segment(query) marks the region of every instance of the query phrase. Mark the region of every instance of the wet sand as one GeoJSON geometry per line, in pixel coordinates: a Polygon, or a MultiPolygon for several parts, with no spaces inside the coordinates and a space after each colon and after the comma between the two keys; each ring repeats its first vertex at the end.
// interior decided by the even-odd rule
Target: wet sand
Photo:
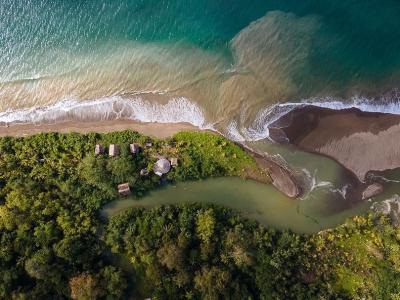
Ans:
{"type": "Polygon", "coordinates": [[[104,133],[109,132],[120,131],[128,129],[136,131],[142,134],[162,139],[169,137],[181,131],[197,131],[201,129],[187,123],[171,123],[167,124],[161,123],[142,123],[130,120],[124,120],[112,120],[91,122],[73,121],[51,124],[35,125],[31,124],[11,125],[7,127],[6,125],[0,126],[0,136],[27,136],[45,132],[57,132],[64,133],[75,132],[79,133],[98,132],[104,133]]]}
{"type": "Polygon", "coordinates": [[[337,111],[328,109],[313,107],[305,107],[293,111],[276,122],[271,127],[271,137],[276,141],[282,143],[290,143],[304,150],[319,153],[333,158],[354,174],[362,182],[366,182],[366,176],[369,171],[381,171],[400,168],[400,116],[391,114],[361,112],[357,109],[349,109],[337,111]]]}

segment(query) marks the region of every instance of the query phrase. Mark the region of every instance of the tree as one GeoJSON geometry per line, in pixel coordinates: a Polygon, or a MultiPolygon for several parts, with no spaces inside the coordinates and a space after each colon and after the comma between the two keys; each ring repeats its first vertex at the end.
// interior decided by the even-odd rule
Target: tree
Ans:
{"type": "Polygon", "coordinates": [[[95,300],[100,296],[104,294],[104,292],[101,288],[97,277],[92,275],[88,273],[83,273],[71,278],[69,282],[69,286],[71,291],[71,298],[77,300],[95,300]]]}
{"type": "Polygon", "coordinates": [[[110,181],[110,177],[108,173],[106,167],[108,162],[102,157],[95,157],[91,155],[87,155],[81,162],[78,167],[79,172],[81,176],[87,183],[96,187],[107,193],[112,194],[114,188],[110,181]]]}
{"type": "Polygon", "coordinates": [[[49,250],[45,249],[41,249],[33,254],[31,258],[28,259],[25,263],[25,269],[29,276],[36,279],[45,279],[48,275],[48,273],[51,268],[50,262],[51,260],[51,254],[49,250]]]}
{"type": "Polygon", "coordinates": [[[115,157],[108,160],[106,169],[111,173],[112,177],[113,175],[114,183],[129,182],[134,182],[137,175],[136,176],[137,171],[133,159],[130,157],[118,156],[120,157],[115,157]]]}
{"type": "Polygon", "coordinates": [[[230,281],[230,276],[229,272],[214,266],[210,268],[208,267],[203,267],[200,272],[197,273],[194,279],[196,289],[200,292],[201,299],[210,300],[219,299],[224,296],[226,297],[228,292],[227,288],[230,281]]]}
{"type": "Polygon", "coordinates": [[[127,287],[127,282],[124,276],[122,271],[113,266],[107,266],[101,270],[100,276],[101,280],[102,288],[105,292],[107,299],[121,299],[127,287]]]}
{"type": "Polygon", "coordinates": [[[171,242],[172,243],[165,243],[157,252],[157,256],[161,264],[167,267],[167,269],[171,270],[175,269],[176,270],[182,267],[184,262],[183,251],[179,246],[171,242]]]}
{"type": "Polygon", "coordinates": [[[212,208],[206,209],[208,210],[198,212],[196,226],[196,230],[197,234],[202,241],[207,243],[210,239],[214,232],[215,226],[215,220],[214,213],[212,208]]]}
{"type": "Polygon", "coordinates": [[[10,231],[14,229],[16,226],[16,217],[12,210],[8,209],[5,205],[0,205],[0,228],[1,230],[5,229],[10,231]]]}

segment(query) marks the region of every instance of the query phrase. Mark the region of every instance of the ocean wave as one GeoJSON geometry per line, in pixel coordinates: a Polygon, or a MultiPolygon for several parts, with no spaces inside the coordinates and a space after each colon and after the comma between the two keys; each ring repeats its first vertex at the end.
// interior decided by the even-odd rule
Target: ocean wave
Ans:
{"type": "Polygon", "coordinates": [[[128,99],[117,96],[91,101],[64,100],[49,106],[19,110],[10,110],[0,113],[0,122],[8,124],[23,124],[27,123],[36,124],[46,124],[73,120],[84,121],[97,121],[115,119],[128,119],[146,123],[150,122],[165,123],[179,123],[183,122],[191,124],[202,129],[212,129],[212,124],[206,122],[206,119],[202,109],[194,103],[183,97],[171,99],[164,104],[147,101],[138,96],[128,99]]]}
{"type": "Polygon", "coordinates": [[[400,99],[395,98],[389,99],[385,97],[380,98],[379,100],[360,97],[353,97],[348,101],[331,97],[324,98],[314,98],[303,100],[299,102],[294,102],[278,103],[265,108],[258,113],[252,123],[248,126],[239,127],[238,123],[236,121],[232,121],[227,128],[228,132],[226,135],[237,141],[255,141],[265,139],[269,139],[269,126],[295,109],[306,107],[316,107],[339,110],[354,108],[364,112],[379,113],[400,114],[400,99]]]}
{"type": "Polygon", "coordinates": [[[202,108],[195,103],[184,97],[174,97],[163,103],[145,100],[142,96],[146,94],[157,94],[165,96],[164,91],[144,91],[130,96],[113,96],[90,101],[84,101],[72,99],[60,101],[52,105],[18,110],[8,110],[0,113],[0,123],[13,124],[45,124],[76,120],[81,121],[96,121],[116,119],[128,119],[146,123],[152,122],[163,123],[188,123],[200,128],[217,131],[229,139],[239,142],[246,142],[269,139],[269,126],[295,109],[310,106],[339,110],[353,108],[366,112],[372,112],[400,114],[400,101],[379,101],[358,97],[354,97],[348,101],[332,98],[309,99],[297,102],[278,103],[262,109],[248,126],[242,125],[246,117],[241,115],[239,119],[232,119],[225,128],[215,128],[212,120],[208,120],[202,108]]]}

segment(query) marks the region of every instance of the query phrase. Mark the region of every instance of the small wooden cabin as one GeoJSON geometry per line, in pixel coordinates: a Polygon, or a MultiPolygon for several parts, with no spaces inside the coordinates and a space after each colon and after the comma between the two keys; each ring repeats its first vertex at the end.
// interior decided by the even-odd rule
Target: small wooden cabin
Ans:
{"type": "Polygon", "coordinates": [[[131,154],[135,154],[134,155],[139,153],[141,150],[141,148],[139,144],[130,144],[130,150],[131,154]]]}
{"type": "Polygon", "coordinates": [[[99,155],[104,153],[105,150],[103,146],[99,144],[96,144],[95,149],[95,155],[99,155]]]}
{"type": "Polygon", "coordinates": [[[113,144],[112,143],[109,147],[109,156],[111,157],[118,156],[119,154],[119,145],[113,144]]]}
{"type": "Polygon", "coordinates": [[[140,176],[144,177],[149,175],[149,171],[146,169],[142,169],[140,172],[140,176]]]}
{"type": "Polygon", "coordinates": [[[128,183],[125,183],[118,185],[118,192],[120,196],[129,196],[131,193],[130,188],[128,183]]]}
{"type": "Polygon", "coordinates": [[[170,158],[171,167],[172,166],[178,166],[178,158],[170,158]]]}

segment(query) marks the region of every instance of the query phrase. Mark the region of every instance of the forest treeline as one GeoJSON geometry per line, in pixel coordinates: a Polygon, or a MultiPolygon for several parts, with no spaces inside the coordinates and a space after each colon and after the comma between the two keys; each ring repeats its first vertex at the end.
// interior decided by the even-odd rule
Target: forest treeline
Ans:
{"type": "Polygon", "coordinates": [[[0,138],[0,299],[270,299],[328,299],[332,298],[355,299],[369,298],[380,299],[400,299],[400,231],[382,216],[355,217],[337,228],[312,235],[303,235],[264,227],[251,220],[243,219],[238,212],[216,206],[193,204],[157,207],[150,209],[132,209],[115,216],[108,220],[101,217],[101,208],[106,204],[119,198],[117,184],[128,182],[134,197],[139,198],[149,191],[169,182],[199,179],[220,176],[250,177],[267,180],[267,174],[258,168],[252,157],[236,145],[217,135],[206,133],[181,133],[168,140],[154,140],[131,131],[103,134],[67,134],[47,133],[24,138],[8,137],[0,138]],[[179,164],[162,179],[151,172],[153,164],[161,156],[178,158],[179,164]],[[120,154],[114,157],[94,154],[95,144],[105,145],[116,144],[120,145],[120,154]],[[134,156],[129,150],[129,143],[137,143],[143,146],[143,151],[134,156]],[[148,170],[150,175],[140,176],[142,169],[148,170]]]}

